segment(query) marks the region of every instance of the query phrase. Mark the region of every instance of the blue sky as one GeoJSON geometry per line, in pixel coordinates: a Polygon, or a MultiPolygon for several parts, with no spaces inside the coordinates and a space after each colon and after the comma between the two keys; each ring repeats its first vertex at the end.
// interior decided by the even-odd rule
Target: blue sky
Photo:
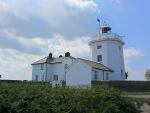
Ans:
{"type": "Polygon", "coordinates": [[[112,31],[122,36],[125,42],[124,51],[126,69],[129,73],[129,80],[145,80],[144,75],[147,68],[150,68],[150,64],[149,60],[150,56],[149,48],[150,36],[149,30],[150,24],[149,22],[150,18],[149,7],[150,1],[146,0],[91,0],[25,0],[0,0],[0,66],[0,74],[2,74],[3,79],[19,79],[23,80],[25,79],[30,80],[31,76],[32,68],[30,64],[35,61],[45,56],[50,52],[53,52],[54,56],[56,57],[61,54],[63,55],[66,51],[71,51],[72,56],[85,58],[90,59],[91,57],[91,52],[88,43],[92,37],[98,34],[98,28],[97,17],[100,17],[102,23],[105,21],[112,27],[112,31]]]}

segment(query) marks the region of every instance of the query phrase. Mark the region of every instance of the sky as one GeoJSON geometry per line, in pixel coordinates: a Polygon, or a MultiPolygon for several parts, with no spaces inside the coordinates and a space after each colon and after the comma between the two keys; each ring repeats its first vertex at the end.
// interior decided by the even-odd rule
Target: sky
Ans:
{"type": "Polygon", "coordinates": [[[116,33],[122,36],[125,43],[124,48],[124,54],[125,64],[126,70],[129,74],[128,80],[145,80],[145,77],[144,77],[146,69],[150,68],[150,49],[150,28],[149,30],[150,24],[150,12],[149,14],[150,6],[149,8],[150,0],[0,0],[0,74],[2,75],[2,79],[25,80],[31,80],[32,76],[32,68],[31,63],[32,63],[48,55],[49,52],[52,52],[54,57],[58,57],[60,54],[64,55],[65,52],[69,51],[72,56],[84,58],[91,59],[91,51],[88,45],[89,41],[98,34],[98,25],[97,18],[100,18],[101,23],[106,22],[112,27],[112,32],[116,33]]]}

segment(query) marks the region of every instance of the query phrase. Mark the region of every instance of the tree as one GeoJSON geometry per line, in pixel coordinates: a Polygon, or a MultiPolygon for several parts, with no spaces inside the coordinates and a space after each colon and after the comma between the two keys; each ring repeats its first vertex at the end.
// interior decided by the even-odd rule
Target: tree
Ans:
{"type": "Polygon", "coordinates": [[[145,75],[146,80],[150,80],[150,69],[147,69],[145,75]]]}

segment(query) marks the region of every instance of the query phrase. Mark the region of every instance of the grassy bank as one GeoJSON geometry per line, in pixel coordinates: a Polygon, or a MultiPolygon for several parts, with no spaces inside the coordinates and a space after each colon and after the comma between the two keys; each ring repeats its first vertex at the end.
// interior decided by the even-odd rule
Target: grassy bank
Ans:
{"type": "Polygon", "coordinates": [[[0,113],[138,113],[135,106],[134,102],[124,96],[118,91],[114,89],[106,87],[88,88],[51,88],[50,85],[46,84],[32,84],[12,83],[0,83],[0,113]]]}

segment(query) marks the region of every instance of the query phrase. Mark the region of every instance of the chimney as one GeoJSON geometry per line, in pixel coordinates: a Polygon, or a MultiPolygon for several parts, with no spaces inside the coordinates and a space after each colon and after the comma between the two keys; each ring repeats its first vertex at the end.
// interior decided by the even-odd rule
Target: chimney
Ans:
{"type": "Polygon", "coordinates": [[[65,57],[69,57],[70,55],[69,51],[68,53],[67,51],[65,54],[65,57]]]}
{"type": "Polygon", "coordinates": [[[49,53],[49,58],[52,58],[52,53],[49,53]]]}
{"type": "Polygon", "coordinates": [[[59,58],[63,57],[64,56],[60,55],[59,58]]]}

